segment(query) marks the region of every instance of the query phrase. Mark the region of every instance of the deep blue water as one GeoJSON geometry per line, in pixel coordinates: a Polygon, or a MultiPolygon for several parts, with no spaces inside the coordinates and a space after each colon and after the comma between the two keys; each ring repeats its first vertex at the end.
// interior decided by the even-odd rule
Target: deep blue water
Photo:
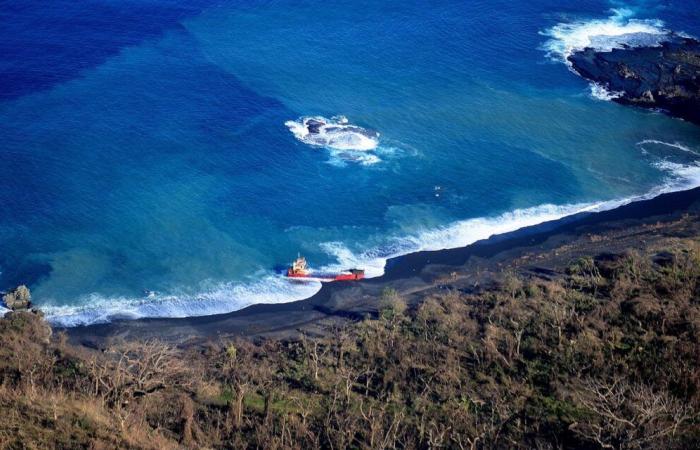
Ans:
{"type": "Polygon", "coordinates": [[[594,35],[642,30],[651,35],[670,29],[700,36],[700,5],[697,1],[617,2],[583,0],[570,5],[544,0],[529,2],[496,1],[386,2],[356,1],[94,1],[0,2],[0,203],[0,288],[29,283],[36,302],[58,323],[75,324],[121,317],[198,315],[236,310],[251,303],[289,301],[313,294],[319,285],[289,284],[274,271],[301,252],[318,268],[364,267],[378,275],[386,257],[411,251],[464,245],[489,235],[586,209],[606,208],[637,197],[700,184],[700,133],[697,127],[657,113],[626,108],[591,96],[589,85],[569,71],[556,51],[594,35]],[[352,124],[381,133],[374,150],[363,152],[311,145],[295,137],[284,123],[306,116],[331,117],[344,114],[352,124]]]}

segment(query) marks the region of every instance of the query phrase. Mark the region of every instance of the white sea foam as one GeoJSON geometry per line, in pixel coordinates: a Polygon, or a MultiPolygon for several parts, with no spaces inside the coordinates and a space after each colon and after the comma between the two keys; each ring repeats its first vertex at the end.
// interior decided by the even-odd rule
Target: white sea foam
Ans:
{"type": "Polygon", "coordinates": [[[323,269],[332,272],[352,268],[361,268],[365,270],[365,274],[368,278],[380,276],[384,273],[384,268],[387,258],[385,254],[383,257],[377,254],[377,249],[374,249],[359,253],[354,253],[348,249],[346,245],[340,242],[328,242],[320,244],[323,251],[337,260],[337,262],[326,267],[323,269]]]}
{"type": "Polygon", "coordinates": [[[225,313],[242,309],[253,304],[282,303],[308,298],[317,292],[321,286],[320,282],[297,283],[291,282],[282,276],[268,275],[262,276],[259,281],[248,283],[223,283],[214,285],[195,295],[185,294],[171,294],[167,295],[155,294],[140,298],[116,297],[108,298],[94,294],[80,300],[80,306],[58,306],[42,305],[41,309],[45,312],[48,320],[55,325],[67,327],[109,322],[116,319],[163,318],[171,318],[201,316],[225,313]]]}
{"type": "Polygon", "coordinates": [[[660,161],[653,164],[657,168],[668,173],[669,177],[667,181],[662,188],[664,192],[669,192],[694,188],[695,187],[700,186],[700,166],[697,162],[690,164],[684,164],[668,161],[660,161]]]}
{"type": "Polygon", "coordinates": [[[625,93],[618,91],[612,91],[608,89],[604,86],[598,83],[592,82],[590,85],[590,93],[591,97],[599,100],[608,101],[621,97],[625,93]]]}
{"type": "Polygon", "coordinates": [[[652,144],[664,146],[674,148],[686,152],[699,156],[700,154],[692,149],[678,142],[670,143],[658,140],[652,139],[646,139],[637,143],[638,146],[643,146],[648,144],[652,144]]]}
{"type": "MultiPolygon", "coordinates": [[[[328,242],[321,244],[321,248],[337,262],[317,269],[321,272],[332,272],[354,268],[364,268],[368,277],[382,276],[387,259],[417,251],[436,250],[466,246],[482,239],[583,212],[595,212],[612,209],[636,201],[651,198],[663,193],[689,189],[700,185],[700,167],[697,163],[683,164],[663,160],[655,162],[654,166],[668,175],[665,182],[643,195],[607,201],[560,205],[546,204],[507,212],[491,217],[481,217],[457,221],[442,227],[419,230],[411,234],[388,239],[384,245],[358,252],[351,251],[345,244],[338,242],[328,242]]],[[[74,326],[105,322],[120,318],[132,319],[150,317],[184,317],[217,314],[239,310],[252,304],[288,302],[310,297],[320,289],[321,282],[295,282],[278,275],[260,274],[260,280],[248,283],[231,283],[219,284],[203,290],[198,295],[176,294],[165,295],[153,294],[146,298],[106,298],[95,295],[81,300],[81,306],[40,306],[52,323],[62,326],[74,326]]]]}
{"type": "Polygon", "coordinates": [[[348,151],[330,150],[331,157],[328,162],[330,164],[339,167],[345,167],[349,163],[353,163],[365,166],[370,166],[378,163],[382,161],[376,154],[363,151],[362,152],[348,151]]]}
{"type": "Polygon", "coordinates": [[[302,117],[297,120],[291,120],[284,123],[297,139],[309,145],[349,152],[364,152],[376,149],[379,141],[379,133],[349,123],[348,119],[343,116],[336,116],[330,119],[319,116],[312,117],[302,117]]]}
{"type": "Polygon", "coordinates": [[[616,48],[643,46],[657,46],[669,38],[670,32],[664,28],[663,22],[655,19],[650,20],[634,19],[634,11],[628,9],[613,9],[611,17],[604,19],[578,20],[564,23],[560,23],[542,33],[550,38],[543,46],[549,57],[569,64],[567,58],[574,52],[589,48],[593,48],[600,51],[609,51],[616,48]]]}

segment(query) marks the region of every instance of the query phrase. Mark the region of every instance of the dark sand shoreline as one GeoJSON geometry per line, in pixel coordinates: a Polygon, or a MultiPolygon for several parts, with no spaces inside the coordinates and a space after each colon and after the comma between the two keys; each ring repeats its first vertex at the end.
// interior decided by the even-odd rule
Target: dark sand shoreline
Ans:
{"type": "MultiPolygon", "coordinates": [[[[319,292],[308,299],[282,304],[258,304],[228,314],[182,318],[119,320],[113,322],[65,329],[70,340],[75,343],[100,348],[113,338],[138,339],[156,338],[175,343],[195,342],[234,336],[257,337],[261,336],[292,337],[302,332],[310,334],[326,333],[330,326],[376,313],[377,306],[384,288],[394,288],[411,302],[418,301],[431,293],[446,289],[471,289],[488,280],[488,274],[498,270],[514,260],[531,254],[542,253],[567,244],[581,246],[582,238],[596,234],[614,233],[655,224],[675,221],[688,214],[696,215],[700,213],[700,187],[689,190],[663,194],[653,199],[637,201],[608,211],[593,213],[582,213],[495,236],[461,248],[413,253],[388,260],[383,276],[358,282],[340,282],[325,284],[319,292]]],[[[583,251],[593,252],[614,251],[616,242],[608,240],[601,248],[583,243],[583,251]]],[[[644,240],[643,231],[638,239],[644,240]]],[[[631,245],[628,238],[624,245],[631,245]]]]}

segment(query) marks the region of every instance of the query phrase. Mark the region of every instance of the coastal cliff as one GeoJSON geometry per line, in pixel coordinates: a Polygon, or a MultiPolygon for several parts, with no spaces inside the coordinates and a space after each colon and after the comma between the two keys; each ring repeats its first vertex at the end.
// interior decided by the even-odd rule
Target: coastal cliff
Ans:
{"type": "Polygon", "coordinates": [[[700,41],[688,38],[675,38],[670,42],[665,42],[661,46],[614,49],[610,51],[600,51],[589,48],[574,53],[568,57],[573,69],[583,77],[604,86],[618,103],[663,110],[674,116],[700,125],[700,41]]]}

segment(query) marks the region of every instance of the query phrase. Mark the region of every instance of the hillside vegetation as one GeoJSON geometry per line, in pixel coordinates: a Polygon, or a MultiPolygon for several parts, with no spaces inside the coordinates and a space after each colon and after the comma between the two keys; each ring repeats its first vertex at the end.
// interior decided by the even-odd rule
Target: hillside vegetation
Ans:
{"type": "Polygon", "coordinates": [[[38,313],[15,312],[0,321],[0,445],[4,448],[391,448],[546,448],[636,449],[649,448],[700,448],[700,291],[700,246],[690,237],[669,248],[641,254],[633,250],[574,259],[567,266],[542,276],[504,268],[493,285],[473,290],[444,289],[411,307],[393,290],[384,291],[377,316],[329,331],[323,336],[304,336],[295,340],[222,340],[174,347],[157,341],[115,342],[103,352],[71,345],[59,334],[53,334],[38,313]]]}

